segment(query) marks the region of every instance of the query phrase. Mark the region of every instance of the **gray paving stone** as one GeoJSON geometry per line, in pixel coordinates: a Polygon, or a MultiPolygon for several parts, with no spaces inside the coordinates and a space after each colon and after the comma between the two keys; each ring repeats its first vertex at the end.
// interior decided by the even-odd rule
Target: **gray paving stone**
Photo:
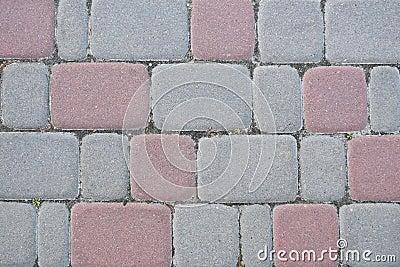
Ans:
{"type": "Polygon", "coordinates": [[[297,152],[296,140],[290,136],[232,135],[226,136],[200,139],[199,146],[197,167],[198,177],[198,197],[204,201],[253,203],[276,202],[284,202],[293,201],[296,197],[298,189],[298,175],[297,152]]]}
{"type": "Polygon", "coordinates": [[[289,133],[299,131],[302,127],[302,110],[301,81],[296,69],[288,66],[266,66],[256,68],[254,72],[254,81],[253,98],[254,111],[256,123],[261,131],[267,132],[273,122],[269,121],[272,115],[274,119],[275,127],[275,131],[281,133],[289,133]]]}
{"type": "Polygon", "coordinates": [[[34,266],[36,258],[36,213],[34,208],[31,204],[4,202],[0,202],[0,261],[0,266],[7,266],[30,267],[34,266]]]}
{"type": "Polygon", "coordinates": [[[301,195],[303,199],[312,201],[321,202],[338,201],[343,198],[345,192],[346,182],[346,153],[344,143],[340,140],[336,138],[327,136],[311,136],[313,137],[308,137],[301,141],[300,154],[300,164],[301,176],[300,180],[301,186],[301,195]]]}
{"type": "Polygon", "coordinates": [[[69,266],[69,219],[68,221],[69,214],[68,210],[64,204],[60,203],[45,203],[39,208],[38,225],[38,262],[40,267],[47,267],[45,266],[54,267],[65,267],[69,266]]]}
{"type": "Polygon", "coordinates": [[[148,60],[176,60],[183,59],[188,51],[188,17],[186,4],[186,0],[165,0],[153,1],[131,0],[110,1],[106,0],[94,0],[92,4],[90,23],[92,34],[90,38],[90,47],[93,54],[96,58],[111,59],[148,60]]]}
{"type": "Polygon", "coordinates": [[[396,204],[382,203],[369,203],[367,204],[354,204],[341,207],[339,216],[340,220],[340,238],[347,240],[347,247],[344,253],[344,262],[348,262],[350,266],[358,267],[361,266],[366,267],[373,266],[394,267],[399,266],[398,262],[377,262],[376,255],[394,255],[398,261],[400,257],[400,241],[399,237],[400,227],[400,206],[396,204]],[[351,250],[359,250],[360,261],[354,261],[351,256],[346,261],[346,254],[351,250]],[[372,253],[368,257],[371,261],[363,257],[363,252],[369,249],[372,253]]]}
{"type": "Polygon", "coordinates": [[[158,66],[153,70],[151,92],[153,113],[153,117],[156,127],[164,131],[204,131],[211,128],[215,130],[226,130],[243,129],[249,127],[251,123],[252,82],[251,82],[248,69],[243,66],[212,63],[189,63],[187,64],[163,65],[158,66]]]}
{"type": "Polygon", "coordinates": [[[49,111],[49,72],[47,67],[41,63],[16,63],[8,66],[3,70],[2,77],[1,100],[3,122],[7,127],[22,129],[29,129],[44,128],[48,125],[49,111]]]}
{"type": "Polygon", "coordinates": [[[331,0],[326,2],[325,14],[326,30],[326,56],[328,60],[332,62],[351,63],[396,63],[400,62],[400,47],[398,44],[400,37],[400,31],[397,29],[400,24],[400,0],[394,0],[381,1],[377,0],[331,0]]]}
{"type": "Polygon", "coordinates": [[[371,126],[372,130],[379,132],[393,132],[398,130],[400,126],[400,78],[398,69],[386,66],[379,67],[376,67],[371,71],[369,89],[370,115],[371,126]]]}
{"type": "MultiPolygon", "coordinates": [[[[126,161],[125,160],[123,148],[123,136],[116,134],[93,134],[83,138],[81,149],[81,169],[82,197],[97,200],[113,200],[122,198],[126,196],[128,192],[129,180],[130,177],[126,161]]],[[[124,144],[128,146],[128,141],[126,137],[124,137],[124,144]]]]}
{"type": "Polygon", "coordinates": [[[187,266],[203,266],[211,264],[214,266],[236,266],[239,255],[239,216],[237,208],[216,204],[209,205],[176,205],[173,225],[173,230],[174,236],[173,241],[175,250],[174,263],[176,267],[187,266]]]}
{"type": "Polygon", "coordinates": [[[61,133],[6,133],[2,132],[0,136],[0,199],[29,199],[33,198],[52,199],[72,199],[78,195],[79,153],[78,140],[74,135],[61,133]]]}
{"type": "Polygon", "coordinates": [[[245,267],[268,267],[272,265],[272,263],[269,259],[269,253],[260,253],[260,250],[267,251],[272,251],[272,227],[271,210],[269,206],[252,205],[250,206],[245,206],[241,207],[240,228],[242,260],[245,267]],[[259,259],[264,257],[267,256],[267,260],[263,261],[259,259]]]}
{"type": "Polygon", "coordinates": [[[56,36],[58,49],[58,55],[63,59],[72,61],[82,59],[86,57],[88,44],[88,11],[86,5],[86,0],[60,0],[58,8],[56,36]]]}
{"type": "Polygon", "coordinates": [[[266,62],[284,63],[295,62],[318,62],[322,59],[323,55],[324,38],[323,33],[323,15],[320,6],[320,0],[295,1],[289,0],[261,0],[258,21],[258,27],[259,47],[261,55],[261,61],[266,62]]]}

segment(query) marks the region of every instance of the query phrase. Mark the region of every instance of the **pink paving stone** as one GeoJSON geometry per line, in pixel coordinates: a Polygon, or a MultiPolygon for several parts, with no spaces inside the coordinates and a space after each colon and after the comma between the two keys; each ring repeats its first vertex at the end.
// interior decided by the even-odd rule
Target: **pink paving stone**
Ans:
{"type": "Polygon", "coordinates": [[[373,136],[357,138],[350,141],[348,145],[348,175],[350,191],[350,195],[355,199],[369,201],[400,201],[400,136],[373,136]]]}
{"type": "Polygon", "coordinates": [[[335,66],[331,67],[319,67],[308,70],[305,74],[303,83],[304,93],[304,108],[305,126],[310,132],[328,133],[345,132],[361,130],[365,128],[367,124],[367,86],[364,71],[360,68],[345,66],[335,66]]]}
{"type": "Polygon", "coordinates": [[[331,205],[321,204],[289,204],[279,206],[274,209],[273,216],[273,228],[274,250],[277,252],[274,254],[275,262],[277,267],[287,267],[291,266],[296,267],[306,266],[323,267],[337,266],[337,261],[331,261],[328,254],[324,254],[323,260],[314,262],[311,256],[312,261],[308,261],[307,254],[305,254],[306,261],[302,261],[302,254],[304,250],[315,250],[316,259],[321,258],[322,251],[331,249],[336,251],[338,236],[338,215],[335,207],[331,205]],[[299,252],[299,261],[291,260],[290,255],[295,259],[295,253],[291,254],[292,249],[299,252]],[[281,255],[281,260],[278,259],[279,250],[284,250],[287,255],[281,255]],[[285,257],[289,260],[284,261],[285,257]]]}
{"type": "Polygon", "coordinates": [[[144,66],[126,63],[74,63],[72,64],[63,64],[53,67],[51,79],[51,102],[52,122],[55,127],[67,129],[139,129],[145,127],[149,113],[149,91],[148,74],[144,66]],[[127,115],[124,122],[125,113],[127,115]]]}
{"type": "Polygon", "coordinates": [[[51,56],[54,50],[55,9],[53,0],[0,0],[0,58],[38,58],[51,56]]]}
{"type": "Polygon", "coordinates": [[[195,193],[195,158],[194,143],[189,136],[171,135],[142,135],[133,138],[131,142],[130,163],[132,194],[134,198],[144,200],[177,201],[188,200],[193,198],[195,193]]]}
{"type": "Polygon", "coordinates": [[[157,204],[129,203],[125,206],[121,203],[95,203],[93,204],[77,204],[72,208],[71,215],[71,256],[72,266],[77,267],[88,267],[107,266],[111,267],[146,266],[170,266],[171,262],[172,248],[171,218],[170,209],[166,206],[157,204]]]}
{"type": "Polygon", "coordinates": [[[253,53],[255,41],[254,18],[254,14],[252,4],[250,0],[194,0],[193,5],[191,25],[192,39],[192,48],[194,57],[198,58],[215,60],[216,59],[226,60],[241,59],[250,59],[253,53]]]}

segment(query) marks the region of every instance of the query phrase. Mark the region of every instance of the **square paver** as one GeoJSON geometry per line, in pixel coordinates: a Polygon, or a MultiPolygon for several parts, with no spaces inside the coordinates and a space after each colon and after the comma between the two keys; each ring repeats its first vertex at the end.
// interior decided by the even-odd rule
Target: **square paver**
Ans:
{"type": "Polygon", "coordinates": [[[323,15],[320,6],[320,0],[293,1],[291,0],[262,0],[260,3],[260,8],[258,16],[258,30],[259,46],[262,62],[288,63],[293,62],[318,62],[323,58],[324,36],[323,15]]]}
{"type": "Polygon", "coordinates": [[[312,132],[325,133],[348,132],[362,130],[367,126],[367,88],[365,75],[363,69],[354,67],[344,66],[334,66],[330,67],[318,67],[310,69],[305,73],[303,81],[304,101],[304,116],[306,129],[312,132]]]}
{"type": "Polygon", "coordinates": [[[121,203],[103,203],[85,204],[83,203],[74,205],[71,212],[71,261],[73,267],[104,266],[116,267],[125,266],[140,266],[144,267],[151,266],[170,267],[172,254],[171,212],[169,208],[163,205],[155,204],[129,203],[125,206],[121,203]]]}
{"type": "Polygon", "coordinates": [[[335,206],[323,204],[313,204],[309,205],[297,204],[289,204],[276,207],[273,212],[273,230],[274,250],[278,253],[274,254],[276,267],[291,266],[337,267],[337,255],[330,257],[329,253],[323,253],[324,250],[337,250],[337,241],[339,236],[337,211],[335,206]],[[310,252],[311,250],[316,253],[310,252]]]}
{"type": "Polygon", "coordinates": [[[234,60],[249,59],[253,56],[255,41],[254,13],[251,0],[194,0],[191,15],[191,39],[193,54],[196,58],[216,60],[216,59],[225,60],[234,60]]]}
{"type": "Polygon", "coordinates": [[[398,44],[400,37],[400,32],[398,28],[400,24],[400,18],[398,15],[400,12],[400,0],[394,0],[380,1],[378,0],[331,0],[326,2],[325,12],[326,30],[326,56],[328,60],[332,62],[351,63],[396,63],[400,62],[400,47],[398,44]]]}
{"type": "Polygon", "coordinates": [[[197,266],[203,266],[211,263],[215,266],[236,266],[239,255],[239,214],[237,208],[216,204],[209,205],[177,205],[175,208],[173,227],[174,236],[173,240],[175,252],[174,257],[174,263],[176,267],[197,266]]]}
{"type": "Polygon", "coordinates": [[[28,129],[45,128],[49,123],[49,72],[47,66],[41,63],[15,63],[7,66],[2,73],[1,100],[3,124],[11,128],[28,129]]]}
{"type": "Polygon", "coordinates": [[[340,238],[346,241],[347,246],[343,251],[343,262],[347,263],[351,266],[358,267],[371,267],[373,266],[394,267],[398,266],[398,260],[400,257],[400,240],[398,237],[400,230],[400,206],[395,204],[376,203],[356,204],[340,207],[340,238]]]}
{"type": "Polygon", "coordinates": [[[348,145],[348,175],[350,191],[350,195],[354,198],[359,200],[380,201],[400,201],[400,181],[399,177],[400,169],[400,135],[388,136],[376,136],[356,138],[350,141],[348,145]]]}
{"type": "Polygon", "coordinates": [[[41,58],[51,56],[54,50],[54,45],[55,9],[53,0],[2,0],[0,3],[0,58],[41,58]]]}
{"type": "Polygon", "coordinates": [[[343,141],[334,137],[322,136],[313,136],[305,138],[301,141],[300,154],[301,186],[301,195],[303,199],[320,202],[337,201],[341,200],[343,198],[346,188],[346,153],[343,141]]]}
{"type": "Polygon", "coordinates": [[[188,41],[188,13],[185,0],[165,0],[153,1],[131,0],[107,1],[109,0],[94,0],[92,4],[90,22],[91,28],[90,47],[93,54],[96,58],[111,59],[140,60],[177,60],[185,58],[189,46],[188,41]]]}
{"type": "Polygon", "coordinates": [[[196,158],[193,141],[189,136],[171,135],[143,135],[134,137],[131,141],[130,152],[131,190],[133,198],[144,200],[179,201],[190,200],[194,198],[195,192],[195,174],[196,158]]]}
{"type": "Polygon", "coordinates": [[[84,198],[99,200],[114,200],[124,198],[128,193],[129,180],[128,159],[125,158],[127,152],[124,155],[124,145],[127,151],[128,141],[127,138],[117,134],[93,134],[83,138],[81,148],[80,160],[81,175],[80,175],[82,191],[81,193],[84,198]]]}

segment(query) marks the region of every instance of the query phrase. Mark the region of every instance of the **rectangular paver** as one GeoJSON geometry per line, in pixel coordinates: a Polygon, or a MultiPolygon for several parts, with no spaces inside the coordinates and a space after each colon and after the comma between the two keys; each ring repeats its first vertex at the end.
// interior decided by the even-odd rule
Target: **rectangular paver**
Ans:
{"type": "Polygon", "coordinates": [[[73,134],[55,133],[0,133],[0,175],[0,199],[29,199],[34,198],[57,199],[72,199],[78,195],[78,179],[79,169],[78,165],[79,157],[78,139],[73,134]]]}

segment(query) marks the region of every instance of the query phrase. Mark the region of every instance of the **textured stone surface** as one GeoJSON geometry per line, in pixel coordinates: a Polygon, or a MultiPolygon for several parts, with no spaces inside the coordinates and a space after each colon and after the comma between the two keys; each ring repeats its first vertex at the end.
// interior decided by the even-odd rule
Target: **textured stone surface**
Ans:
{"type": "Polygon", "coordinates": [[[88,13],[85,0],[60,0],[58,7],[57,20],[57,29],[56,34],[58,54],[62,59],[69,60],[77,60],[85,58],[86,56],[88,44],[88,13]]]}
{"type": "Polygon", "coordinates": [[[80,157],[82,195],[85,198],[100,200],[113,200],[122,198],[126,196],[128,192],[129,180],[129,172],[127,164],[127,160],[124,156],[124,146],[128,147],[128,142],[127,138],[117,134],[93,134],[83,138],[81,148],[81,153],[80,157]]]}
{"type": "Polygon", "coordinates": [[[51,99],[52,121],[55,127],[67,129],[110,129],[145,128],[149,111],[149,90],[147,82],[148,78],[148,73],[143,65],[139,65],[124,63],[76,63],[74,64],[61,64],[53,67],[51,81],[51,99]],[[126,114],[131,120],[128,124],[124,118],[126,114]],[[131,104],[136,102],[136,106],[131,104]]]}
{"type": "Polygon", "coordinates": [[[231,202],[251,203],[280,202],[292,201],[296,198],[298,182],[297,150],[296,141],[292,136],[247,136],[234,135],[200,139],[199,146],[197,167],[198,175],[198,195],[201,200],[206,201],[231,202]]]}
{"type": "Polygon", "coordinates": [[[303,199],[320,202],[337,201],[341,200],[344,195],[346,187],[346,153],[344,143],[339,139],[333,137],[323,136],[315,136],[306,138],[301,141],[300,153],[301,185],[301,195],[303,199]]]}
{"type": "Polygon", "coordinates": [[[49,81],[49,72],[47,67],[41,63],[18,63],[9,65],[3,70],[2,77],[1,100],[3,122],[7,126],[12,128],[29,129],[43,128],[48,125],[49,111],[49,81]]]}
{"type": "Polygon", "coordinates": [[[240,226],[241,246],[242,259],[244,266],[253,267],[259,266],[268,267],[272,265],[272,261],[269,260],[269,254],[264,262],[257,257],[264,258],[266,253],[259,253],[260,249],[265,251],[266,246],[270,251],[272,248],[272,227],[271,210],[269,206],[253,205],[245,206],[241,208],[240,226]]]}
{"type": "Polygon", "coordinates": [[[191,16],[191,39],[193,54],[195,58],[210,59],[231,60],[250,59],[253,55],[255,40],[254,13],[251,0],[194,0],[191,16]]]}
{"type": "Polygon", "coordinates": [[[343,66],[334,66],[332,67],[319,67],[310,69],[305,73],[303,81],[304,101],[304,111],[305,125],[308,130],[312,132],[328,133],[345,132],[361,130],[365,128],[367,124],[367,88],[364,71],[360,68],[343,66]]]}
{"type": "Polygon", "coordinates": [[[49,203],[45,202],[41,206],[39,211],[37,235],[38,249],[38,260],[39,266],[43,267],[50,266],[48,267],[61,266],[69,266],[69,251],[70,246],[69,239],[69,220],[68,222],[69,213],[67,208],[64,204],[58,203],[49,203]]]}
{"type": "Polygon", "coordinates": [[[295,68],[287,66],[263,66],[255,69],[254,74],[254,80],[255,86],[253,90],[253,98],[255,118],[257,124],[261,131],[268,131],[272,122],[269,121],[272,115],[274,119],[276,132],[283,133],[288,133],[297,131],[302,128],[302,107],[301,84],[300,78],[295,68]]]}
{"type": "Polygon", "coordinates": [[[392,132],[397,131],[400,127],[400,78],[398,68],[383,66],[381,67],[375,67],[371,72],[369,88],[370,114],[371,126],[372,130],[379,132],[392,132]]]}
{"type": "Polygon", "coordinates": [[[274,250],[277,251],[283,250],[287,253],[285,255],[275,254],[275,264],[277,267],[288,266],[305,266],[328,267],[328,266],[337,267],[337,261],[330,260],[328,253],[324,254],[323,260],[314,261],[313,256],[308,260],[310,254],[302,254],[306,250],[314,250],[316,259],[320,258],[323,250],[337,249],[337,241],[339,236],[337,211],[335,206],[322,204],[313,204],[309,205],[297,204],[289,204],[276,207],[273,212],[273,230],[274,250]],[[289,254],[293,250],[299,252],[299,261],[294,261],[296,254],[289,254]],[[304,255],[305,261],[301,260],[304,255]]]}
{"type": "Polygon", "coordinates": [[[239,216],[237,208],[216,204],[209,205],[177,205],[175,208],[174,220],[173,224],[174,240],[173,238],[175,252],[174,257],[174,263],[176,267],[187,266],[202,266],[211,262],[215,266],[235,266],[238,260],[239,254],[239,216]]]}
{"type": "Polygon", "coordinates": [[[348,145],[348,174],[350,194],[353,198],[361,200],[382,201],[400,201],[400,182],[399,178],[400,168],[400,135],[393,136],[378,136],[357,138],[350,141],[348,145]]]}
{"type": "Polygon", "coordinates": [[[0,58],[39,58],[51,56],[54,50],[54,27],[55,21],[54,0],[2,0],[0,3],[0,58]]]}
{"type": "Polygon", "coordinates": [[[97,266],[108,266],[112,267],[125,266],[171,266],[171,261],[172,249],[171,218],[170,209],[163,205],[155,204],[129,203],[125,206],[121,203],[95,203],[93,204],[77,204],[72,208],[71,221],[71,256],[72,266],[76,267],[97,266]]]}
{"type": "Polygon", "coordinates": [[[293,1],[289,0],[261,0],[258,18],[258,31],[259,45],[261,56],[261,61],[266,62],[276,62],[280,63],[299,62],[317,62],[321,60],[323,56],[324,37],[323,34],[323,15],[320,6],[320,0],[293,1]]]}
{"type": "Polygon", "coordinates": [[[162,0],[155,2],[151,1],[133,0],[107,1],[109,0],[93,0],[90,21],[92,33],[90,40],[92,53],[95,57],[107,59],[150,60],[177,60],[185,58],[188,49],[188,16],[185,0],[162,0]]]}
{"type": "Polygon", "coordinates": [[[360,261],[356,261],[349,257],[348,260],[344,259],[350,266],[358,267],[387,266],[393,267],[398,266],[398,262],[379,262],[377,256],[381,256],[394,255],[398,261],[400,254],[400,240],[397,235],[400,231],[400,205],[379,203],[371,204],[354,204],[340,207],[340,238],[347,240],[347,249],[344,254],[351,250],[359,250],[360,261]],[[368,258],[363,258],[363,252],[367,250],[372,251],[368,258]]]}
{"type": "Polygon", "coordinates": [[[29,204],[4,202],[0,202],[0,260],[1,266],[34,266],[36,258],[36,235],[35,231],[36,227],[36,215],[34,207],[29,204]]]}
{"type": "Polygon", "coordinates": [[[78,163],[79,151],[77,138],[73,134],[55,133],[0,133],[0,175],[0,199],[28,199],[33,198],[56,199],[72,199],[78,195],[78,178],[79,170],[78,163]]]}
{"type": "Polygon", "coordinates": [[[400,0],[394,0],[383,1],[375,0],[354,0],[350,1],[346,0],[332,0],[326,2],[325,12],[326,30],[326,56],[328,60],[333,62],[354,63],[396,63],[400,62],[400,47],[398,44],[400,37],[400,32],[397,27],[400,25],[400,18],[398,15],[400,12],[400,0]]]}
{"type": "Polygon", "coordinates": [[[204,131],[210,128],[220,130],[228,129],[226,130],[243,129],[249,127],[251,123],[252,91],[252,84],[250,78],[248,69],[243,66],[211,63],[197,64],[187,63],[189,64],[159,65],[153,71],[151,93],[153,113],[153,118],[156,127],[164,131],[204,131]]]}
{"type": "Polygon", "coordinates": [[[133,138],[131,142],[130,152],[131,188],[133,197],[137,199],[146,200],[175,201],[189,200],[193,198],[195,194],[195,158],[194,143],[189,136],[169,135],[141,135],[133,138]]]}

